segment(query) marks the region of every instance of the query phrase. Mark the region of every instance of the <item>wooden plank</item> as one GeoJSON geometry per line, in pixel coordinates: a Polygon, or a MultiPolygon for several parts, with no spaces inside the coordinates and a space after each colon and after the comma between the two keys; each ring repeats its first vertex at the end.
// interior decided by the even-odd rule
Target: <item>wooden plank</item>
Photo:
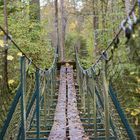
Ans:
{"type": "Polygon", "coordinates": [[[90,139],[85,135],[84,129],[81,122],[77,107],[76,92],[74,83],[73,72],[73,68],[69,66],[67,69],[67,79],[68,93],[68,97],[67,112],[68,122],[69,132],[69,136],[70,140],[86,140],[90,139]]]}
{"type": "Polygon", "coordinates": [[[69,60],[71,61],[65,61],[61,62],[63,61],[57,63],[57,69],[60,70],[61,66],[64,65],[68,64],[73,66],[73,69],[76,69],[76,63],[77,62],[73,61],[69,60]]]}
{"type": "Polygon", "coordinates": [[[60,84],[59,89],[58,102],[56,108],[54,120],[54,123],[49,136],[48,140],[65,140],[66,138],[66,68],[62,66],[60,72],[60,84]]]}

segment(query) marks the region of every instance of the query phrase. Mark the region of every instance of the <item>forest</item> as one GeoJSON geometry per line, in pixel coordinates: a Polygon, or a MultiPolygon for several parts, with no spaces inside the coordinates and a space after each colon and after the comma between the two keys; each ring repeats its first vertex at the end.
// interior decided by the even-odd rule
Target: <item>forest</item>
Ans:
{"type": "MultiPolygon", "coordinates": [[[[105,71],[106,83],[112,85],[116,92],[116,96],[130,124],[136,135],[138,140],[140,139],[140,1],[138,0],[0,0],[0,132],[1,130],[10,108],[18,90],[21,81],[20,74],[21,70],[20,65],[21,60],[20,57],[25,56],[27,60],[26,62],[27,68],[26,74],[27,76],[26,91],[29,98],[31,92],[34,88],[35,72],[37,67],[41,70],[48,70],[53,64],[55,57],[58,57],[58,63],[75,63],[81,66],[83,71],[90,75],[93,67],[95,68],[95,75],[99,75],[97,79],[98,88],[102,93],[102,85],[104,81],[101,80],[101,74],[103,70],[105,71]],[[105,62],[105,66],[102,66],[103,62],[102,60],[98,63],[101,57],[105,62]]],[[[86,98],[84,99],[90,101],[90,105],[91,107],[93,102],[86,98]]],[[[111,110],[111,102],[109,102],[109,107],[111,110]]],[[[86,84],[91,84],[90,80],[86,84]]],[[[76,70],[80,74],[80,70],[76,70]]],[[[80,76],[84,78],[84,74],[80,76]]],[[[79,84],[84,84],[79,81],[79,84]]]]}

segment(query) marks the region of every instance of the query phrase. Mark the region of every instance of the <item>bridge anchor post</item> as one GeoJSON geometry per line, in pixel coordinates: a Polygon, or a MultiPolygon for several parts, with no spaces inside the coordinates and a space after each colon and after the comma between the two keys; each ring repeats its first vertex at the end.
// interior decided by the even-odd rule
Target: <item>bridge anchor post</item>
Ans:
{"type": "Polygon", "coordinates": [[[21,73],[21,133],[22,131],[21,136],[22,140],[26,140],[26,113],[25,108],[26,110],[25,99],[26,85],[26,67],[25,60],[26,62],[25,57],[26,56],[22,56],[20,60],[21,70],[20,69],[21,73]]]}

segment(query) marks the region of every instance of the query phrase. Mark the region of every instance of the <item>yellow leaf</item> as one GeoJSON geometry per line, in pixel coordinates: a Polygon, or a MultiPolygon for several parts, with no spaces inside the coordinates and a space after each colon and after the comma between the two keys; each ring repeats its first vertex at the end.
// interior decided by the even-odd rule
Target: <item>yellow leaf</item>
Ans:
{"type": "Polygon", "coordinates": [[[138,82],[139,84],[140,82],[140,77],[136,77],[136,78],[138,82]]]}
{"type": "Polygon", "coordinates": [[[138,116],[136,115],[140,114],[140,109],[133,109],[135,110],[131,112],[132,117],[133,116],[138,116]]]}
{"type": "Polygon", "coordinates": [[[137,112],[132,111],[131,114],[132,116],[136,116],[137,114],[137,112]]]}
{"type": "Polygon", "coordinates": [[[130,112],[130,109],[128,108],[126,108],[126,112],[130,112]]]}
{"type": "Polygon", "coordinates": [[[10,55],[8,55],[7,58],[7,60],[13,60],[14,57],[10,55]]]}
{"type": "Polygon", "coordinates": [[[135,108],[137,109],[133,109],[138,113],[140,113],[140,108],[135,108]]]}
{"type": "Polygon", "coordinates": [[[4,47],[4,41],[2,40],[0,40],[0,46],[3,47],[4,47]]]}
{"type": "Polygon", "coordinates": [[[18,51],[17,56],[22,56],[22,54],[23,53],[19,52],[18,51]]]}
{"type": "Polygon", "coordinates": [[[0,79],[2,79],[2,75],[0,75],[0,79]]]}
{"type": "Polygon", "coordinates": [[[135,124],[137,127],[139,125],[139,121],[138,117],[136,117],[135,124]]]}
{"type": "Polygon", "coordinates": [[[4,34],[4,32],[2,31],[0,31],[0,36],[3,36],[4,34]]]}
{"type": "Polygon", "coordinates": [[[136,34],[132,34],[132,37],[135,38],[136,38],[136,34]]]}
{"type": "Polygon", "coordinates": [[[66,67],[70,66],[69,65],[69,63],[66,63],[66,67]]]}
{"type": "Polygon", "coordinates": [[[140,88],[136,88],[136,93],[139,93],[140,95],[140,88]]]}
{"type": "Polygon", "coordinates": [[[130,72],[130,75],[134,75],[135,73],[134,72],[130,72]]]}
{"type": "Polygon", "coordinates": [[[73,30],[76,28],[76,24],[75,23],[71,23],[70,25],[70,29],[73,30]]]}
{"type": "Polygon", "coordinates": [[[8,84],[11,85],[15,82],[15,81],[11,79],[11,80],[8,81],[8,84]]]}

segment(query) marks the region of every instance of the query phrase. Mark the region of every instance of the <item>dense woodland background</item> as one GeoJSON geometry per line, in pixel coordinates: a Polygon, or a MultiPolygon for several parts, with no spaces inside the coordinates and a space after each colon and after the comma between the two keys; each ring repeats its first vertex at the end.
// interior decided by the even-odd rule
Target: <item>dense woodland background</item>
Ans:
{"type": "MultiPolygon", "coordinates": [[[[18,45],[37,65],[43,69],[48,69],[51,65],[55,48],[58,46],[59,49],[60,61],[67,61],[75,59],[75,54],[74,47],[77,47],[81,64],[85,69],[92,65],[101,53],[108,45],[116,34],[120,27],[120,23],[125,19],[133,6],[135,1],[129,0],[53,0],[45,0],[46,4],[43,5],[39,3],[39,0],[0,0],[0,24],[12,37],[18,45]]],[[[112,82],[118,94],[122,95],[121,102],[127,115],[129,116],[130,120],[135,128],[140,129],[140,48],[139,44],[140,40],[140,25],[137,25],[130,40],[126,43],[127,39],[125,37],[123,32],[119,38],[120,42],[117,46],[113,46],[108,55],[112,55],[112,59],[108,63],[108,80],[112,82]]],[[[0,32],[0,113],[4,119],[15,94],[16,89],[19,83],[19,57],[21,54],[4,35],[3,32],[0,32]]],[[[34,70],[31,66],[27,73],[31,76],[34,70]]],[[[140,18],[139,11],[137,8],[136,13],[137,18],[140,18]]],[[[0,127],[2,126],[1,122],[3,122],[1,118],[0,127]]]]}

